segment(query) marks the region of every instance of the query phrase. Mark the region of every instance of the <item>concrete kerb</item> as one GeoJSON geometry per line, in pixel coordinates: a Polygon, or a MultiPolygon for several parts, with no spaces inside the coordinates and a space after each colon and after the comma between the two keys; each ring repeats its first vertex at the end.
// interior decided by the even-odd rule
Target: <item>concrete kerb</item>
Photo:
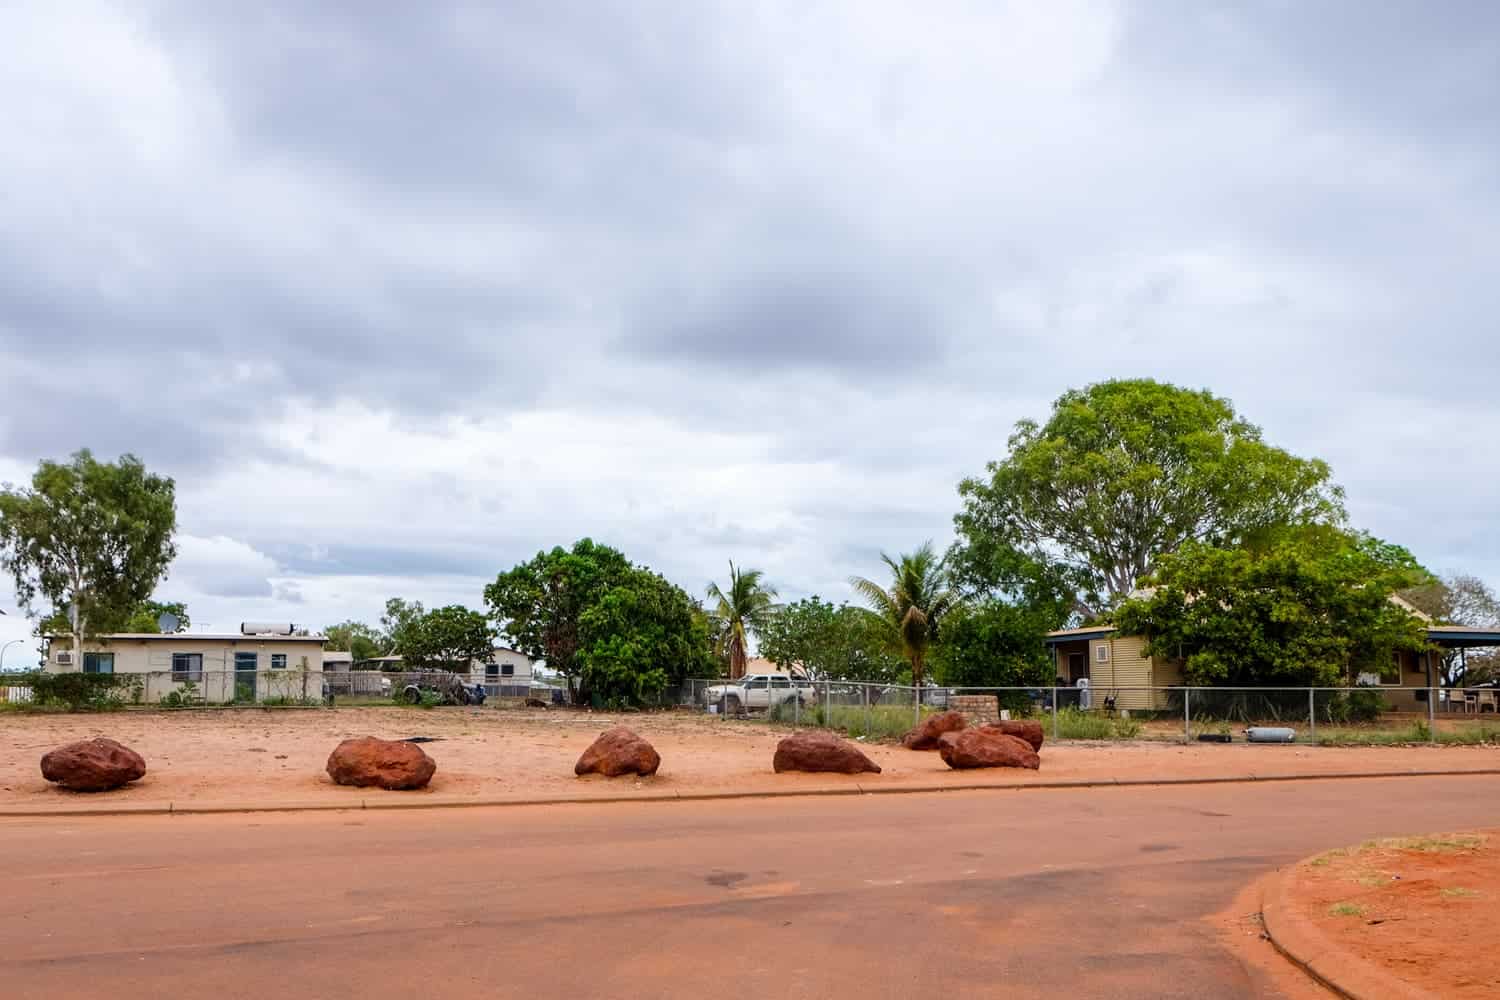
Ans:
{"type": "Polygon", "coordinates": [[[1301,774],[1277,774],[1222,777],[1073,779],[1002,784],[998,783],[927,784],[900,786],[885,786],[860,783],[834,787],[701,792],[644,792],[624,795],[515,798],[436,799],[418,794],[387,793],[379,797],[340,802],[190,803],[116,803],[97,808],[79,806],[33,809],[0,808],[0,818],[180,815],[249,813],[482,808],[569,805],[599,805],[624,803],[911,794],[927,794],[940,792],[1061,790],[1095,788],[1156,787],[1313,781],[1480,776],[1500,776],[1500,768],[1301,774]]]}
{"type": "Polygon", "coordinates": [[[1347,1000],[1440,1000],[1437,996],[1398,978],[1378,967],[1336,947],[1286,901],[1286,887],[1291,875],[1303,862],[1279,870],[1267,881],[1260,914],[1267,937],[1278,952],[1334,994],[1347,1000]]]}

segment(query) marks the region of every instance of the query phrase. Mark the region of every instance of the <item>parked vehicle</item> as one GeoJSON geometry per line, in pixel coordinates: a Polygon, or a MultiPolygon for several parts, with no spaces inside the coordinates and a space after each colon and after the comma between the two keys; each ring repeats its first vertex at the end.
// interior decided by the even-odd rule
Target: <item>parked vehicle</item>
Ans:
{"type": "Polygon", "coordinates": [[[773,706],[799,701],[804,707],[817,701],[815,688],[809,681],[782,674],[752,674],[724,684],[711,686],[705,691],[706,704],[718,706],[720,712],[731,714],[747,711],[766,710],[773,706]]]}
{"type": "Polygon", "coordinates": [[[421,704],[426,693],[435,694],[444,705],[482,705],[487,695],[482,685],[467,685],[460,675],[444,671],[431,671],[416,675],[408,674],[403,678],[402,699],[411,704],[421,704]]]}

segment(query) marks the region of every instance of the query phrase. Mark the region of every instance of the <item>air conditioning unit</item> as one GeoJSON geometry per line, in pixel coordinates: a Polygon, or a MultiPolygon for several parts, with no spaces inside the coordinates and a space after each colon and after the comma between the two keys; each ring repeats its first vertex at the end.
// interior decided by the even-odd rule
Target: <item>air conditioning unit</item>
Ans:
{"type": "Polygon", "coordinates": [[[65,666],[69,666],[73,664],[73,653],[70,651],[61,651],[56,654],[56,661],[58,665],[65,666]]]}

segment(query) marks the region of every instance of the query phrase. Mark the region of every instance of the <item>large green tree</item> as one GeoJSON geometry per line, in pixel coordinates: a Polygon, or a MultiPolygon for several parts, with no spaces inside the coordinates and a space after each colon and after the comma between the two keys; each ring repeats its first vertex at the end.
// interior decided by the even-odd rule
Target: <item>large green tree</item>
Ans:
{"type": "Polygon", "coordinates": [[[580,689],[593,701],[606,705],[638,705],[657,697],[664,690],[690,676],[702,676],[710,667],[710,643],[705,620],[685,591],[647,569],[634,567],[580,614],[579,622],[580,645],[578,655],[580,689]]]}
{"type": "Polygon", "coordinates": [[[173,538],[176,527],[175,491],[173,480],[147,472],[141,460],[126,454],[116,462],[100,462],[85,448],[65,463],[41,461],[29,488],[0,489],[0,566],[12,576],[18,598],[34,615],[37,597],[45,598],[52,608],[72,609],[67,631],[71,634],[75,663],[81,663],[82,640],[124,620],[154,592],[176,554],[173,538]]]}
{"type": "Polygon", "coordinates": [[[955,518],[960,547],[975,550],[955,560],[1003,576],[1012,551],[1019,562],[1008,570],[1023,580],[1036,575],[1037,567],[1057,567],[1043,578],[1076,587],[1076,612],[1088,618],[1116,604],[1156,568],[1157,560],[1191,542],[1232,549],[1282,525],[1342,521],[1342,491],[1330,482],[1330,469],[1321,460],[1300,458],[1266,443],[1259,428],[1238,416],[1228,399],[1151,380],[1110,380],[1067,392],[1057,400],[1045,424],[1023,419],[1010,437],[1007,457],[989,464],[987,477],[965,479],[959,487],[964,510],[955,518]]]}
{"type": "Polygon", "coordinates": [[[485,590],[485,600],[499,629],[514,647],[535,659],[545,659],[547,667],[565,678],[575,703],[590,703],[596,691],[602,699],[637,701],[664,684],[711,669],[707,621],[700,608],[685,593],[645,568],[634,566],[619,551],[584,538],[570,549],[556,548],[501,574],[485,590]]]}
{"type": "MultiPolygon", "coordinates": [[[[941,642],[933,650],[934,671],[942,684],[958,687],[1032,687],[1051,685],[1053,677],[1053,667],[1044,644],[1044,633],[1054,625],[1046,612],[996,599],[986,599],[961,605],[948,614],[943,622],[941,642]]],[[[1010,700],[1018,706],[1026,701],[1025,697],[1015,697],[1010,700]]]]}
{"type": "Polygon", "coordinates": [[[720,653],[728,663],[730,677],[744,676],[750,637],[761,629],[773,612],[776,591],[764,583],[762,571],[757,569],[738,569],[731,560],[729,564],[729,586],[726,591],[713,581],[708,585],[707,596],[713,603],[712,617],[717,631],[716,640],[720,653]]]}
{"type": "Polygon", "coordinates": [[[324,628],[324,633],[327,638],[326,648],[330,650],[350,652],[352,660],[356,662],[370,659],[381,655],[387,647],[388,639],[377,629],[365,623],[351,620],[346,621],[324,628]]]}
{"type": "Polygon", "coordinates": [[[1193,541],[1161,558],[1145,592],[1122,603],[1113,618],[1122,633],[1144,635],[1147,655],[1185,659],[1184,674],[1189,684],[1255,686],[1352,684],[1361,672],[1390,673],[1396,650],[1422,651],[1427,646],[1422,622],[1390,599],[1393,594],[1422,582],[1427,575],[1406,550],[1370,537],[1324,526],[1285,530],[1252,546],[1225,550],[1193,541]]]}
{"type": "Polygon", "coordinates": [[[493,655],[493,636],[489,621],[485,615],[459,605],[451,605],[427,611],[408,623],[401,631],[401,638],[395,649],[408,667],[444,669],[465,672],[469,670],[471,661],[487,662],[493,655]]]}
{"type": "Polygon", "coordinates": [[[905,660],[893,650],[885,623],[864,608],[831,604],[814,595],[781,606],[769,615],[759,631],[760,653],[785,669],[799,665],[811,679],[857,680],[896,684],[910,668],[905,660]]]}
{"type": "Polygon", "coordinates": [[[384,638],[381,644],[384,649],[396,652],[404,641],[406,632],[418,622],[427,613],[421,601],[410,601],[400,598],[389,598],[385,604],[385,610],[380,619],[384,638]]]}
{"type": "Polygon", "coordinates": [[[941,620],[958,601],[956,593],[950,589],[943,560],[937,556],[930,540],[911,553],[903,554],[897,560],[882,552],[881,557],[891,573],[890,584],[883,585],[862,577],[851,577],[850,584],[867,602],[871,611],[884,624],[888,641],[901,652],[910,665],[913,684],[920,688],[924,681],[928,650],[938,636],[941,620]]]}

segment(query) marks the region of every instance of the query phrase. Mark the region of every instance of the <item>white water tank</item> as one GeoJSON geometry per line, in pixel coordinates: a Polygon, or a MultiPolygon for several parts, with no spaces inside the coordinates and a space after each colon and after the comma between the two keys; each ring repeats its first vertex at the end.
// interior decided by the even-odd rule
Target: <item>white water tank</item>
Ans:
{"type": "Polygon", "coordinates": [[[291,623],[242,622],[240,628],[242,635],[293,635],[295,626],[291,623]]]}

